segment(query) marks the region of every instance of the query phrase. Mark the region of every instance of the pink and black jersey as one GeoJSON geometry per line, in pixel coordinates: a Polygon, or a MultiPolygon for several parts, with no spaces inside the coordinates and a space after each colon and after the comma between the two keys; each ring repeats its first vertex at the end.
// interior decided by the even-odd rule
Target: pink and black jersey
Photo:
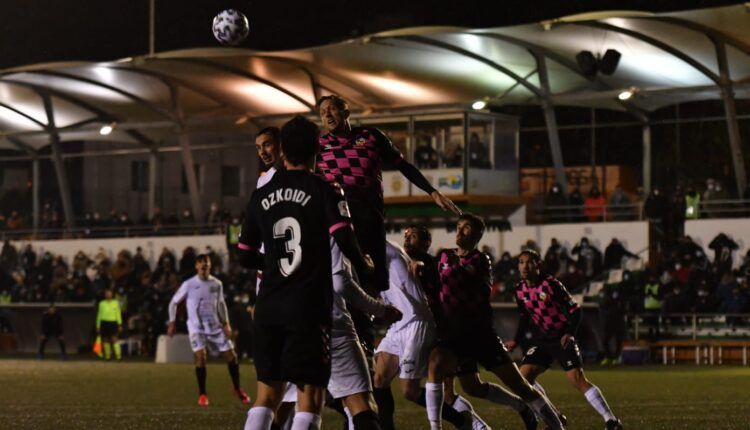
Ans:
{"type": "Polygon", "coordinates": [[[443,315],[443,321],[448,331],[479,328],[493,328],[492,310],[490,304],[490,294],[492,282],[491,267],[491,262],[488,255],[475,249],[467,255],[462,257],[457,254],[455,249],[448,249],[440,252],[437,257],[437,261],[440,284],[439,298],[442,305],[443,315]]]}
{"type": "Polygon", "coordinates": [[[393,165],[398,164],[403,158],[402,154],[382,132],[375,128],[353,127],[350,135],[344,137],[336,136],[329,133],[320,137],[320,152],[317,164],[317,168],[327,182],[331,183],[336,182],[342,186],[347,195],[347,199],[353,199],[373,203],[379,212],[383,212],[382,168],[384,162],[393,165]]]}
{"type": "Polygon", "coordinates": [[[560,281],[551,276],[547,276],[532,286],[524,280],[517,285],[515,296],[517,305],[521,314],[521,319],[516,337],[516,341],[521,341],[524,332],[530,329],[535,339],[542,340],[558,339],[567,334],[574,334],[581,319],[582,313],[579,305],[572,297],[560,281]]]}

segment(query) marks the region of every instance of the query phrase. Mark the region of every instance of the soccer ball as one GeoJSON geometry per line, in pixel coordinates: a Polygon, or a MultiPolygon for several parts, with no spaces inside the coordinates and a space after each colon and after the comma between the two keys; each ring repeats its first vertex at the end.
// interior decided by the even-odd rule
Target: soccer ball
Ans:
{"type": "Polygon", "coordinates": [[[227,9],[218,13],[213,20],[212,30],[215,37],[221,44],[228,45],[236,45],[242,42],[247,36],[249,32],[249,22],[245,15],[238,11],[233,9],[227,9]]]}

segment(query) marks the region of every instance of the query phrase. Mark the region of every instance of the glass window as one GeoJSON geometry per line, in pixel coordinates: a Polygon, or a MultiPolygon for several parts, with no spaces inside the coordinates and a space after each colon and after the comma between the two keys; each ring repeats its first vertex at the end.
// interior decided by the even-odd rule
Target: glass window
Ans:
{"type": "Polygon", "coordinates": [[[444,115],[442,116],[415,118],[414,132],[416,144],[414,151],[414,161],[417,166],[424,169],[446,167],[452,168],[463,167],[464,145],[463,117],[454,115],[444,115]]]}
{"type": "Polygon", "coordinates": [[[132,161],[131,164],[131,190],[138,192],[144,192],[148,191],[148,162],[144,161],[132,161]]]}

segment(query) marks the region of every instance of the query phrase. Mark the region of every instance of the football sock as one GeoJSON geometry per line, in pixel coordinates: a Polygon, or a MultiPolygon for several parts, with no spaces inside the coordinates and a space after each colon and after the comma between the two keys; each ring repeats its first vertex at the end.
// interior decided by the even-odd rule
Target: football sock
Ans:
{"type": "Polygon", "coordinates": [[[199,394],[202,395],[206,394],[206,367],[200,367],[196,366],[195,371],[199,389],[199,394]]]}
{"type": "Polygon", "coordinates": [[[443,391],[444,387],[443,383],[433,383],[427,382],[425,385],[425,399],[428,419],[430,423],[430,430],[442,430],[441,412],[443,405],[443,399],[444,395],[443,391]]]}
{"type": "Polygon", "coordinates": [[[111,348],[112,346],[110,342],[105,342],[104,344],[103,342],[104,356],[105,360],[109,360],[111,357],[111,348]]]}
{"type": "Polygon", "coordinates": [[[598,413],[604,418],[605,422],[616,419],[610,408],[598,387],[592,385],[592,387],[583,394],[587,400],[598,413]]]}
{"type": "Polygon", "coordinates": [[[525,403],[517,396],[511,393],[500,386],[492,383],[486,383],[487,387],[487,391],[485,399],[493,403],[508,406],[519,412],[525,408],[525,403]]]}
{"type": "Polygon", "coordinates": [[[228,363],[228,370],[232,380],[233,385],[235,390],[238,390],[240,387],[240,383],[239,366],[237,362],[236,361],[234,362],[228,363]]]}
{"type": "Polygon", "coordinates": [[[247,418],[244,428],[244,430],[270,430],[273,420],[274,413],[271,408],[257,406],[250,409],[247,418]]]}
{"type": "MultiPolygon", "coordinates": [[[[441,418],[449,422],[458,428],[462,427],[465,421],[465,417],[459,412],[450,405],[444,402],[442,406],[441,413],[441,418]]],[[[426,389],[422,389],[418,398],[417,403],[421,406],[426,407],[426,389]]]]}
{"type": "Polygon", "coordinates": [[[310,412],[297,412],[295,415],[292,427],[292,430],[319,430],[321,425],[321,419],[320,415],[317,415],[310,412]]]}
{"type": "Polygon", "coordinates": [[[121,346],[118,340],[115,342],[114,342],[113,346],[115,357],[118,360],[122,359],[121,358],[121,346]]]}
{"type": "Polygon", "coordinates": [[[377,415],[374,411],[368,410],[367,411],[361,412],[355,416],[354,416],[352,420],[353,426],[352,428],[356,430],[381,430],[381,426],[379,424],[377,415]]]}
{"type": "Polygon", "coordinates": [[[554,408],[546,401],[544,397],[540,395],[541,396],[528,404],[537,415],[553,430],[560,430],[564,428],[554,408]]]}
{"type": "Polygon", "coordinates": [[[466,399],[459,395],[457,395],[455,400],[452,406],[456,411],[460,412],[469,411],[473,411],[473,407],[470,402],[466,399]]]}
{"type": "Polygon", "coordinates": [[[392,394],[391,387],[385,388],[375,388],[373,391],[374,398],[378,408],[380,425],[383,430],[395,430],[393,418],[395,407],[394,399],[392,394]]]}
{"type": "Polygon", "coordinates": [[[350,411],[347,407],[344,407],[344,410],[347,421],[346,423],[347,425],[346,430],[355,430],[354,421],[350,411]]]}

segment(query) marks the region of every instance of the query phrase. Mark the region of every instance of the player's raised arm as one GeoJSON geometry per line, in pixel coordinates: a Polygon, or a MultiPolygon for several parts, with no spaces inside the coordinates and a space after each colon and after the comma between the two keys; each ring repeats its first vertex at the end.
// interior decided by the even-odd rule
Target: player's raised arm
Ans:
{"type": "Polygon", "coordinates": [[[414,165],[407,161],[387,136],[380,130],[374,128],[370,130],[375,136],[381,157],[387,162],[395,166],[408,180],[433,198],[436,204],[442,209],[446,211],[450,211],[457,215],[461,215],[462,211],[447,197],[434,188],[419,170],[414,165]]]}

